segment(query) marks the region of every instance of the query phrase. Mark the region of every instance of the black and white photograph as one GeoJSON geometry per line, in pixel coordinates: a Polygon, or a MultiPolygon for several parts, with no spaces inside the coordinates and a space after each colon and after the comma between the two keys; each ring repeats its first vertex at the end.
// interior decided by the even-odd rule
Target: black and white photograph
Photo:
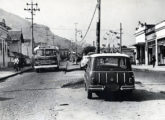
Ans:
{"type": "Polygon", "coordinates": [[[165,4],[165,0],[0,0],[0,120],[165,120],[165,16],[164,12],[165,4]]]}

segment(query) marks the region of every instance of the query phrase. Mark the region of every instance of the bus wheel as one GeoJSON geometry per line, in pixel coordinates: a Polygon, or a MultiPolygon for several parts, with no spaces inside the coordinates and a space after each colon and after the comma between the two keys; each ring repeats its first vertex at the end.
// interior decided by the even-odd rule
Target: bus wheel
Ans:
{"type": "Polygon", "coordinates": [[[41,71],[38,69],[36,69],[36,72],[39,73],[41,71]]]}
{"type": "Polygon", "coordinates": [[[59,70],[59,66],[58,65],[57,70],[59,70]]]}
{"type": "Polygon", "coordinates": [[[92,92],[88,90],[87,93],[87,97],[88,99],[92,99],[92,92]]]}

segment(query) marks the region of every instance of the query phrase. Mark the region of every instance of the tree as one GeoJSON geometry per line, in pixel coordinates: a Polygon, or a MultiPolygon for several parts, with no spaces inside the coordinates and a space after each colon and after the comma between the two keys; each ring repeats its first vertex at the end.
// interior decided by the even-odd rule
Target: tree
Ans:
{"type": "Polygon", "coordinates": [[[83,49],[83,54],[87,55],[89,52],[95,52],[96,48],[93,46],[88,46],[83,49]]]}

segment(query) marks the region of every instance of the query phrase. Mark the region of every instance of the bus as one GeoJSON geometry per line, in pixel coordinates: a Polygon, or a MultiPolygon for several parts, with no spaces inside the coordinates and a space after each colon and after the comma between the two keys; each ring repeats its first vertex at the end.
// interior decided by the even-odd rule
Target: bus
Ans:
{"type": "Polygon", "coordinates": [[[36,72],[40,72],[41,69],[52,69],[57,70],[59,69],[60,61],[60,57],[59,48],[56,46],[47,46],[43,47],[39,46],[35,48],[34,51],[34,62],[33,60],[34,64],[33,63],[34,67],[34,70],[35,68],[36,72]]]}

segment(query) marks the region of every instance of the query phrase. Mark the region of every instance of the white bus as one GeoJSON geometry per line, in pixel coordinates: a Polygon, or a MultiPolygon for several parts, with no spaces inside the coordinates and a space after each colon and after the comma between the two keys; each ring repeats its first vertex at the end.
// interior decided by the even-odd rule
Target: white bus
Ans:
{"type": "Polygon", "coordinates": [[[34,56],[34,70],[35,68],[36,72],[40,72],[41,69],[48,69],[53,68],[54,70],[58,70],[59,68],[60,63],[60,59],[59,48],[55,46],[52,46],[40,47],[39,46],[35,48],[34,51],[35,55],[34,56]]]}

